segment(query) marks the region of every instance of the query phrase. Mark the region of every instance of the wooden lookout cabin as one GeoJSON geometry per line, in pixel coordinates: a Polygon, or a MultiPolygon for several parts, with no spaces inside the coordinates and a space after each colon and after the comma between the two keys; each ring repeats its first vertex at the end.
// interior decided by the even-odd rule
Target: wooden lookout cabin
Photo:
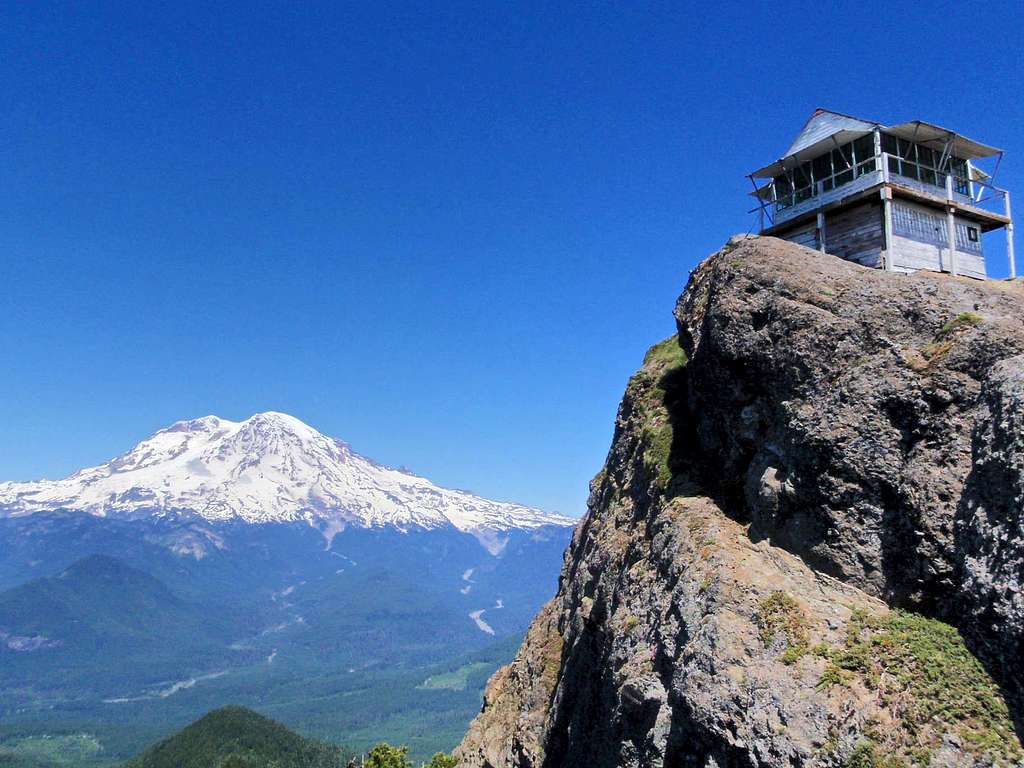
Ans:
{"type": "Polygon", "coordinates": [[[1003,228],[1006,232],[1010,276],[1015,277],[1013,230],[1009,193],[992,184],[1003,152],[927,122],[913,121],[890,127],[819,108],[812,114],[783,157],[751,174],[762,234],[776,236],[871,267],[904,272],[924,269],[981,278],[987,277],[981,234],[1003,228]],[[986,159],[995,165],[986,173],[977,162],[986,159]]]}

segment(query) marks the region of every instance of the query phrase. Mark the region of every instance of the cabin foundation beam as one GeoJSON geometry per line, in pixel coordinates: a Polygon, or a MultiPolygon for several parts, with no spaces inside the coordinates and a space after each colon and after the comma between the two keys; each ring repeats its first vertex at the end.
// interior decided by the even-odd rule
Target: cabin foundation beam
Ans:
{"type": "Polygon", "coordinates": [[[947,206],[947,238],[949,258],[949,263],[948,265],[950,273],[955,276],[958,274],[957,270],[956,251],[955,228],[955,208],[952,206],[947,206]]]}
{"type": "Polygon", "coordinates": [[[1008,191],[1004,193],[1004,203],[1005,215],[1008,221],[1006,225],[1006,232],[1007,244],[1006,249],[1009,266],[1010,278],[1015,280],[1016,276],[1014,245],[1014,231],[1011,211],[1010,194],[1008,191]]]}
{"type": "Polygon", "coordinates": [[[953,176],[951,172],[946,174],[946,189],[947,205],[946,209],[947,219],[947,239],[949,258],[949,262],[948,267],[951,274],[957,276],[955,228],[955,213],[956,211],[953,190],[953,176]]]}
{"type": "Polygon", "coordinates": [[[892,190],[888,187],[883,187],[880,191],[883,207],[884,247],[882,255],[883,268],[887,271],[893,271],[893,234],[892,211],[892,190]]]}
{"type": "Polygon", "coordinates": [[[819,251],[825,254],[826,250],[826,230],[825,215],[823,211],[819,211],[817,214],[817,235],[819,251]]]}

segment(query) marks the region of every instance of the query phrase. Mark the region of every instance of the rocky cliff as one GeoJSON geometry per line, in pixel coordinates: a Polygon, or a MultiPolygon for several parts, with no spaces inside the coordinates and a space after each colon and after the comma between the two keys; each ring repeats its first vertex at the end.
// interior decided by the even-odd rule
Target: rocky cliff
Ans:
{"type": "Polygon", "coordinates": [[[520,767],[691,766],[702,768],[1020,765],[1022,642],[1024,635],[1024,289],[1018,284],[974,281],[935,274],[897,275],[870,270],[772,238],[736,238],[696,269],[676,307],[678,335],[652,348],[622,398],[607,464],[592,483],[589,509],[566,556],[558,593],[534,622],[514,662],[491,679],[482,710],[457,752],[464,766],[520,767]]]}

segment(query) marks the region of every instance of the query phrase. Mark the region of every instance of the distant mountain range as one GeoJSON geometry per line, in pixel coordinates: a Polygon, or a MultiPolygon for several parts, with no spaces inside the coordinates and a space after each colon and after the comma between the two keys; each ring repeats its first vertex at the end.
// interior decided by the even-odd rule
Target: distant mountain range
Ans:
{"type": "MultiPolygon", "coordinates": [[[[414,757],[452,748],[479,705],[479,692],[487,675],[508,657],[534,613],[553,592],[574,519],[437,486],[409,473],[378,465],[286,414],[263,413],[238,423],[211,417],[174,423],[108,463],[78,472],[65,480],[0,484],[0,722],[28,734],[83,727],[106,745],[96,764],[123,757],[226,702],[255,706],[311,735],[363,746],[381,738],[412,745],[414,757]],[[423,685],[432,678],[457,681],[455,687],[423,685]]],[[[6,733],[0,724],[0,755],[6,733]]]]}

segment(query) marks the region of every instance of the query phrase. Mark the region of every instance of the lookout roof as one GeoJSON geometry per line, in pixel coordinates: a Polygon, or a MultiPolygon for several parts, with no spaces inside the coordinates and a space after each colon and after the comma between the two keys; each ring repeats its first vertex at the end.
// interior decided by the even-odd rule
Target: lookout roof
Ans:
{"type": "Polygon", "coordinates": [[[847,143],[877,130],[942,151],[950,141],[950,153],[962,159],[977,159],[1001,154],[1002,150],[970,139],[946,128],[918,120],[902,123],[891,127],[832,111],[819,108],[812,114],[781,158],[750,175],[757,178],[771,178],[784,169],[811,159],[823,153],[830,146],[847,143]]]}

